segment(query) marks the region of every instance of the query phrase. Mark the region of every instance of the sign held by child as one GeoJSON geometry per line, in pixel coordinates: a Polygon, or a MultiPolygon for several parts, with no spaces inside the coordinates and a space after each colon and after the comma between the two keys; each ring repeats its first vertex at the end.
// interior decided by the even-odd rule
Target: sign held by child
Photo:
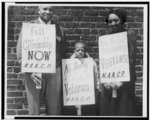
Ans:
{"type": "Polygon", "coordinates": [[[83,41],[76,41],[74,47],[74,52],[71,57],[71,59],[65,59],[61,62],[63,62],[62,66],[63,68],[63,80],[64,104],[65,106],[74,105],[77,107],[79,114],[81,110],[81,105],[95,104],[95,77],[97,72],[97,68],[96,64],[86,51],[86,43],[83,41]]]}
{"type": "Polygon", "coordinates": [[[63,92],[64,104],[65,106],[78,105],[82,105],[95,104],[95,100],[94,85],[93,65],[93,59],[91,58],[85,58],[81,60],[77,59],[63,59],[62,63],[63,71],[63,92]]]}

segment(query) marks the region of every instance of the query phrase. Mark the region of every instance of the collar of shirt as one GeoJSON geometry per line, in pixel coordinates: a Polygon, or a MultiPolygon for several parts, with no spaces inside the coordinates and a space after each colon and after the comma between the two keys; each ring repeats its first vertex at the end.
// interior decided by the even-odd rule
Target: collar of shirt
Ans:
{"type": "MultiPolygon", "coordinates": [[[[39,22],[42,24],[46,24],[43,20],[41,20],[40,16],[39,18],[39,22]]],[[[51,21],[48,21],[47,24],[52,24],[51,23],[51,21]]]]}

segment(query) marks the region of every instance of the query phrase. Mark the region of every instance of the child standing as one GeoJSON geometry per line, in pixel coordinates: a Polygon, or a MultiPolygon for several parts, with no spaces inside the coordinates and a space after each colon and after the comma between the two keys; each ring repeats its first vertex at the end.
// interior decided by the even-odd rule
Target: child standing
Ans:
{"type": "MultiPolygon", "coordinates": [[[[86,51],[86,45],[84,41],[78,41],[76,42],[75,43],[74,48],[74,52],[71,56],[71,60],[72,59],[76,58],[82,61],[84,58],[91,58],[87,52],[86,51]]],[[[75,110],[79,109],[82,111],[79,111],[83,114],[81,115],[97,115],[97,104],[96,106],[97,101],[94,105],[88,105],[76,106],[76,109],[75,109],[71,107],[69,107],[75,110]]],[[[98,82],[98,72],[96,63],[93,59],[93,67],[94,79],[94,83],[95,93],[96,93],[96,89],[98,85],[99,87],[98,82]]],[[[96,94],[95,95],[95,101],[96,99],[96,94]]],[[[80,113],[77,114],[80,115],[80,113]]]]}

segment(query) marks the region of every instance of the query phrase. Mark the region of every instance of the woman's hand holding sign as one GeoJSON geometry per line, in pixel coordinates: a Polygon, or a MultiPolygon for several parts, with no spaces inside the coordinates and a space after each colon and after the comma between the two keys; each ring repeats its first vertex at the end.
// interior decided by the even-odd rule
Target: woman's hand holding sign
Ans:
{"type": "Polygon", "coordinates": [[[107,89],[111,89],[111,84],[109,83],[104,83],[104,87],[107,89]]]}
{"type": "Polygon", "coordinates": [[[111,89],[111,87],[115,89],[119,89],[123,84],[122,82],[112,82],[108,83],[104,83],[105,88],[107,89],[111,89]]]}
{"type": "Polygon", "coordinates": [[[118,89],[124,84],[121,82],[116,82],[115,84],[115,88],[118,89]]]}

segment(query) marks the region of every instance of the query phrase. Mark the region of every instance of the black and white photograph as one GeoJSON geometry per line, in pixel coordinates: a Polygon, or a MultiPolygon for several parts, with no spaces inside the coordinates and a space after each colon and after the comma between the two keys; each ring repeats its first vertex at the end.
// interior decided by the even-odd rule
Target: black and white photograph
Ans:
{"type": "Polygon", "coordinates": [[[147,77],[148,65],[148,44],[149,38],[148,34],[149,28],[149,2],[78,2],[20,2],[2,2],[2,8],[4,17],[2,21],[3,26],[2,31],[3,36],[2,43],[2,72],[4,79],[1,77],[2,97],[2,119],[25,119],[40,118],[44,119],[49,118],[135,118],[147,118],[148,116],[149,100],[148,102],[149,82],[147,77]]]}

